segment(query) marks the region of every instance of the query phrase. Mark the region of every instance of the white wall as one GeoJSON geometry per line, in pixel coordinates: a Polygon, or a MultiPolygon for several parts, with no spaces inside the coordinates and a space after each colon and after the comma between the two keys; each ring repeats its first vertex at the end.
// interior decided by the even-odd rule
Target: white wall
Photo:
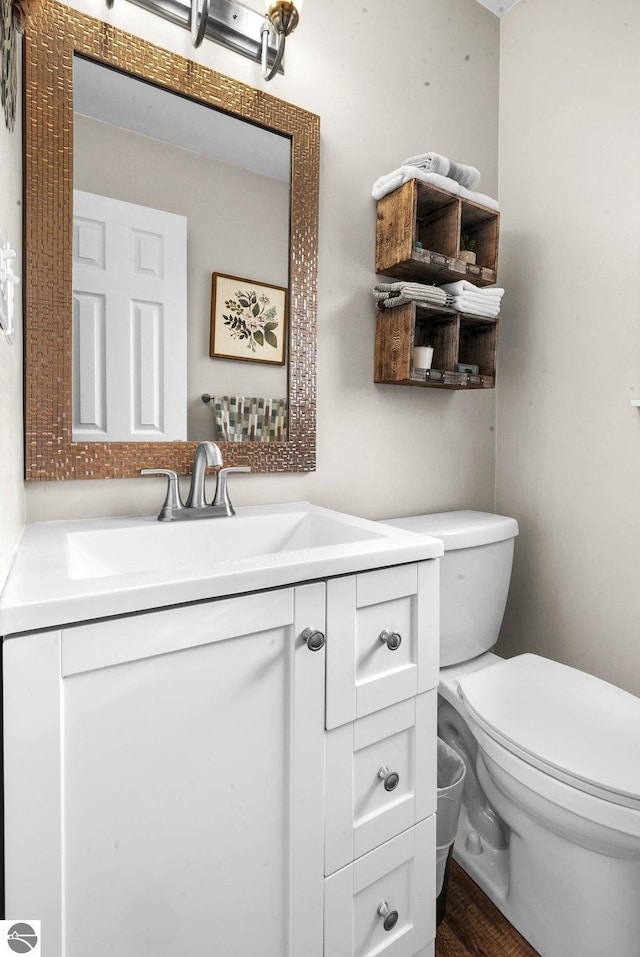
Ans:
{"type": "Polygon", "coordinates": [[[522,532],[516,546],[515,574],[499,651],[509,654],[529,649],[577,666],[640,694],[640,670],[638,596],[640,581],[640,411],[629,404],[640,395],[640,181],[639,172],[640,6],[636,0],[521,0],[501,21],[500,197],[503,213],[500,277],[508,289],[502,316],[498,400],[497,509],[518,518],[522,532]]]}
{"type": "MultiPolygon", "coordinates": [[[[21,286],[15,292],[17,332],[14,344],[10,346],[0,331],[0,590],[4,583],[24,521],[25,501],[23,482],[22,401],[22,325],[21,286]]],[[[22,196],[21,117],[17,117],[14,131],[9,134],[5,125],[3,112],[0,108],[0,241],[8,240],[18,254],[13,271],[22,278],[22,223],[21,200],[22,196]]]]}
{"type": "MultiPolygon", "coordinates": [[[[237,477],[231,492],[237,504],[307,499],[371,518],[458,506],[494,507],[494,392],[466,394],[372,384],[375,319],[371,291],[374,282],[375,205],[370,196],[372,182],[406,156],[432,149],[481,168],[483,190],[496,194],[499,19],[472,0],[403,0],[400,14],[384,0],[356,3],[325,0],[305,5],[300,25],[287,46],[287,75],[264,84],[258,65],[205,40],[195,59],[321,115],[321,151],[318,391],[318,465],[316,473],[237,477]]],[[[27,493],[29,520],[155,511],[163,495],[160,483],[112,480],[87,482],[31,483],[27,493]]],[[[102,0],[78,0],[77,7],[184,55],[192,56],[187,33],[122,0],[109,11],[102,0]]]]}

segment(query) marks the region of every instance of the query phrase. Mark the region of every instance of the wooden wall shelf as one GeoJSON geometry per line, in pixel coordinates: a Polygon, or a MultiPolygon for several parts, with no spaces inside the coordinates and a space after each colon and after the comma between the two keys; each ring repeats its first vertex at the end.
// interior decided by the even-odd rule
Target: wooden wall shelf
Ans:
{"type": "Polygon", "coordinates": [[[430,280],[440,283],[450,282],[465,278],[479,286],[495,283],[497,278],[498,248],[500,213],[492,209],[455,195],[435,186],[416,180],[411,180],[377,202],[376,272],[393,278],[423,282],[430,280]],[[460,250],[460,240],[463,233],[472,236],[476,242],[476,264],[468,264],[457,258],[460,250]]]}
{"type": "MultiPolygon", "coordinates": [[[[500,213],[492,209],[418,180],[411,180],[377,202],[376,272],[393,278],[412,282],[441,284],[466,279],[478,286],[494,284],[497,277],[500,213]],[[476,265],[458,259],[462,234],[473,236],[476,244],[476,265]]],[[[374,382],[446,389],[487,389],[495,386],[498,321],[460,313],[450,309],[410,303],[403,306],[378,310],[375,351],[374,382]],[[412,368],[413,345],[431,345],[434,351],[431,369],[418,371],[412,368]],[[456,371],[459,363],[479,366],[479,375],[456,371]]]]}
{"type": "Polygon", "coordinates": [[[378,309],[377,316],[374,381],[380,383],[450,389],[486,389],[495,387],[495,361],[498,332],[497,320],[459,313],[451,309],[409,303],[399,307],[378,309]],[[412,363],[413,345],[432,345],[434,350],[431,370],[414,370],[412,363]],[[458,363],[479,365],[479,375],[457,372],[458,363]]]}

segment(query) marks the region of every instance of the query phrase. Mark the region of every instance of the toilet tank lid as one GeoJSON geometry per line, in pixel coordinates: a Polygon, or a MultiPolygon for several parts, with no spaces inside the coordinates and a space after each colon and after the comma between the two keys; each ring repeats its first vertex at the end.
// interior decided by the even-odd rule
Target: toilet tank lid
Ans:
{"type": "Polygon", "coordinates": [[[385,520],[385,523],[442,540],[445,551],[485,545],[513,538],[518,535],[518,523],[514,518],[484,512],[469,510],[459,510],[446,512],[418,515],[385,520]]]}
{"type": "Polygon", "coordinates": [[[533,654],[523,654],[460,677],[459,688],[471,718],[491,737],[504,747],[545,772],[579,789],[622,805],[637,807],[640,797],[640,699],[602,680],[573,668],[533,654]]]}

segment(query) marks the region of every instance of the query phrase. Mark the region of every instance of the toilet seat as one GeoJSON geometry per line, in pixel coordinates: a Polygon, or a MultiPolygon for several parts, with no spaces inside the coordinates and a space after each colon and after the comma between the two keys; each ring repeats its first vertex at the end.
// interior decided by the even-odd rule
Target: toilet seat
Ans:
{"type": "Polygon", "coordinates": [[[637,758],[640,753],[640,699],[592,676],[536,655],[524,654],[460,677],[459,687],[470,717],[491,738],[512,753],[551,776],[579,790],[619,805],[640,810],[640,763],[637,758]]]}

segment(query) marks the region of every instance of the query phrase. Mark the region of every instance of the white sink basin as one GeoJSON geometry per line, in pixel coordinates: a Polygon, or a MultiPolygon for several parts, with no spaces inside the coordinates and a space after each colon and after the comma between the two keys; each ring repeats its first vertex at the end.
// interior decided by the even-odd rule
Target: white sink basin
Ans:
{"type": "Polygon", "coordinates": [[[26,527],[12,570],[0,600],[0,634],[5,635],[165,606],[231,595],[437,557],[443,553],[442,542],[406,530],[361,519],[306,503],[239,508],[233,517],[162,523],[152,516],[32,524],[26,527]]]}
{"type": "Polygon", "coordinates": [[[284,553],[298,552],[297,561],[301,562],[318,549],[384,539],[386,534],[371,523],[352,519],[348,516],[303,504],[294,510],[284,507],[269,507],[268,512],[257,509],[240,509],[232,518],[217,518],[168,523],[137,524],[97,530],[72,532],[66,536],[69,576],[73,579],[85,579],[127,574],[165,571],[177,569],[218,566],[245,560],[271,563],[284,553]]]}

